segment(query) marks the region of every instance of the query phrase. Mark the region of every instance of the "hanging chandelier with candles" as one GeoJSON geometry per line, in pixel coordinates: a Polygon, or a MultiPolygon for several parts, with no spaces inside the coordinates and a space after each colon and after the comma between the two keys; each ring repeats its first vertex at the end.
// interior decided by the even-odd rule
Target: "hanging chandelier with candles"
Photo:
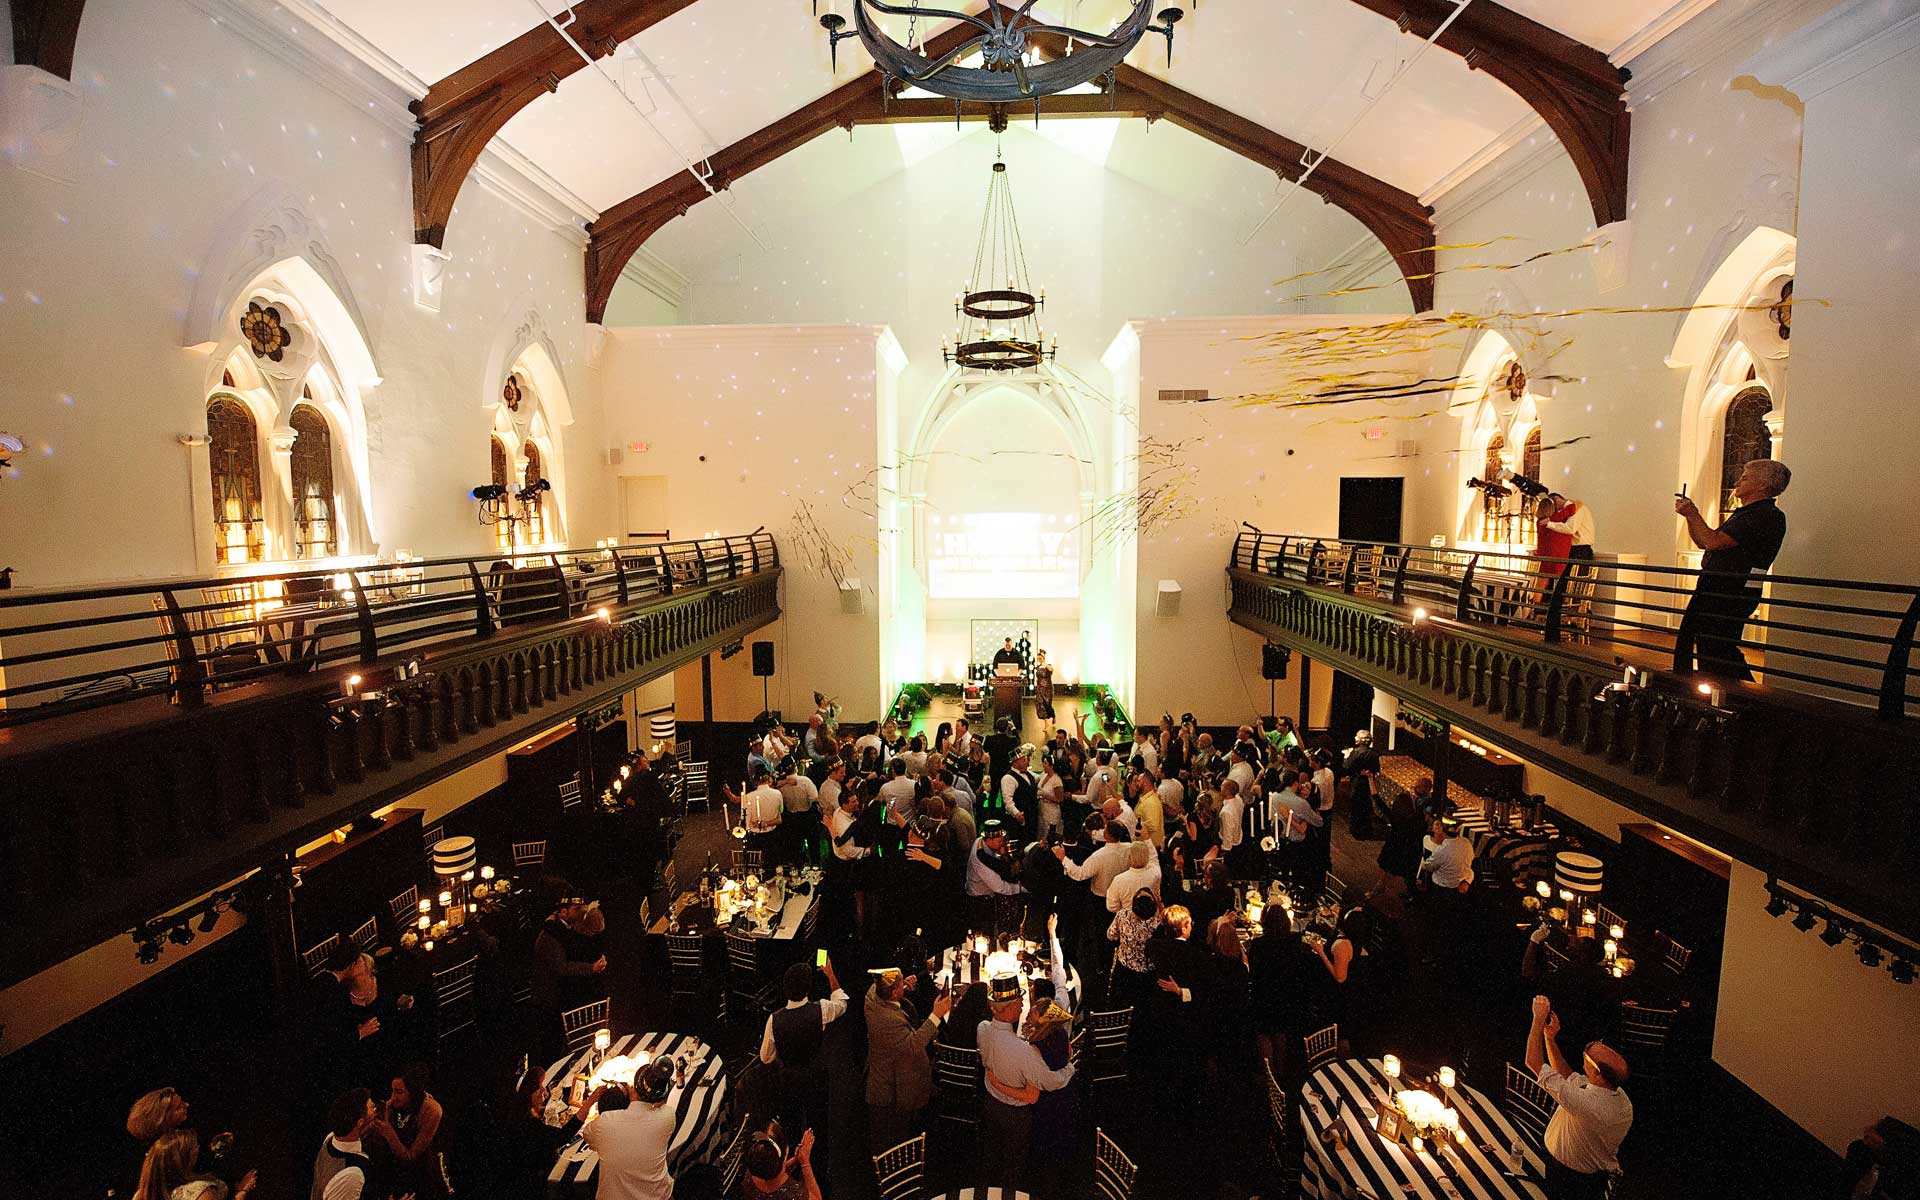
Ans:
{"type": "Polygon", "coordinates": [[[1038,0],[990,0],[985,11],[975,14],[921,6],[920,0],[852,0],[853,29],[847,29],[847,18],[831,10],[819,16],[837,69],[837,44],[844,38],[858,36],[884,76],[954,99],[998,103],[1023,102],[1059,93],[1111,74],[1149,31],[1166,37],[1170,62],[1174,25],[1185,16],[1182,8],[1171,5],[1154,14],[1152,0],[1116,0],[1128,9],[1105,33],[1050,23],[1032,12],[1038,0]],[[936,57],[926,54],[927,26],[936,21],[955,21],[973,29],[958,46],[936,57]],[[1051,62],[1042,60],[1035,38],[1065,39],[1068,54],[1051,62]],[[909,21],[904,42],[894,40],[879,23],[882,16],[904,16],[909,21]],[[979,66],[958,65],[977,56],[979,66]]]}
{"type": "Polygon", "coordinates": [[[1038,319],[1045,302],[1045,288],[1034,289],[1028,274],[1005,163],[995,157],[972,272],[955,299],[956,331],[950,343],[943,336],[942,359],[961,368],[1000,372],[1033,368],[1055,356],[1058,335],[1048,347],[1038,319]]]}

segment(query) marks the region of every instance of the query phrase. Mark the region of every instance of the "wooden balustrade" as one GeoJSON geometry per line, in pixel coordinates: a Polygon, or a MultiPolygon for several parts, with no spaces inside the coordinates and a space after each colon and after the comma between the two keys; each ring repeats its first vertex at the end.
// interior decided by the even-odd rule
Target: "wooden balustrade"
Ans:
{"type": "Polygon", "coordinates": [[[191,706],[150,701],[111,705],[0,729],[0,773],[9,783],[0,813],[0,986],[5,986],[239,876],[388,803],[772,623],[778,616],[778,558],[768,542],[764,551],[663,562],[659,586],[620,581],[633,600],[606,599],[607,615],[562,616],[552,605],[541,619],[349,663],[335,669],[262,679],[229,691],[212,690],[191,706]],[[344,694],[349,671],[363,680],[356,696],[344,694]]]}
{"type": "Polygon", "coordinates": [[[1920,932],[1920,891],[1912,888],[1909,867],[1920,851],[1920,735],[1911,719],[1878,717],[1876,710],[1760,684],[1724,684],[1717,704],[1698,690],[1696,677],[1650,672],[1626,688],[1619,661],[1595,647],[1535,640],[1520,629],[1416,614],[1414,605],[1347,593],[1340,577],[1321,584],[1309,570],[1296,579],[1278,576],[1261,560],[1239,551],[1229,571],[1233,622],[1374,685],[1486,741],[1910,937],[1920,932]]]}

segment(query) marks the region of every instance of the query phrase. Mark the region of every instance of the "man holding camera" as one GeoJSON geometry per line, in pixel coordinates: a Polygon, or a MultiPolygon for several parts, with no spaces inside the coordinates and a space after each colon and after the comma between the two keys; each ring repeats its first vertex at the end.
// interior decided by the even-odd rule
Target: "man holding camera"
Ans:
{"type": "Polygon", "coordinates": [[[1674,671],[1694,671],[1696,649],[1699,671],[1741,680],[1752,680],[1751,668],[1738,646],[1746,623],[1763,599],[1761,589],[1748,584],[1751,573],[1768,569],[1778,553],[1786,532],[1786,517],[1774,501],[1787,488],[1792,474],[1785,465],[1770,459],[1748,461],[1733,490],[1739,507],[1716,528],[1709,527],[1694,501],[1682,494],[1675,496],[1675,512],[1685,519],[1690,540],[1704,552],[1695,591],[1682,617],[1675,644],[1674,671]]]}

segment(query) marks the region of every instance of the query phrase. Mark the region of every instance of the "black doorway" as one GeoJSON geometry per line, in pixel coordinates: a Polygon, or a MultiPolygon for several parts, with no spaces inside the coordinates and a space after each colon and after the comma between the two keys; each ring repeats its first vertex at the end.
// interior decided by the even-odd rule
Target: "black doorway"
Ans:
{"type": "Polygon", "coordinates": [[[1370,684],[1339,671],[1334,670],[1329,709],[1329,732],[1338,747],[1343,749],[1351,744],[1356,732],[1372,729],[1372,710],[1375,690],[1370,684]]]}
{"type": "Polygon", "coordinates": [[[1404,480],[1399,477],[1345,477],[1340,480],[1338,536],[1343,541],[1398,543],[1401,539],[1401,522],[1404,480]]]}

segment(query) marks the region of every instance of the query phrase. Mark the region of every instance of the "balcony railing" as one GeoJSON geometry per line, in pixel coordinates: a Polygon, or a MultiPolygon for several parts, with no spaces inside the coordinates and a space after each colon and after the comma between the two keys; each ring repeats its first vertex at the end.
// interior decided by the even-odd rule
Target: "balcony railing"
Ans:
{"type": "Polygon", "coordinates": [[[291,853],[294,849],[553,726],[616,702],[623,692],[726,646],[779,618],[780,562],[771,538],[750,536],[513,558],[437,559],[324,573],[308,571],[0,596],[7,702],[0,745],[0,987],[291,853]]]}
{"type": "Polygon", "coordinates": [[[1920,586],[1780,575],[1742,577],[1677,567],[1313,538],[1244,531],[1235,539],[1232,566],[1282,580],[1315,584],[1502,631],[1510,637],[1607,647],[1636,669],[1675,671],[1681,614],[1702,579],[1764,588],[1764,603],[1747,623],[1737,645],[1767,685],[1873,704],[1882,716],[1902,717],[1919,697],[1910,689],[1916,625],[1920,620],[1920,586]]]}
{"type": "Polygon", "coordinates": [[[1905,586],[1787,576],[1765,577],[1765,601],[1739,640],[1760,683],[1674,670],[1678,619],[1701,572],[1621,563],[1547,559],[1248,533],[1237,538],[1229,570],[1231,621],[1377,687],[1455,727],[1903,934],[1920,931],[1920,895],[1910,886],[1909,865],[1920,852],[1920,725],[1906,717],[1918,590],[1905,586]]]}
{"type": "Polygon", "coordinates": [[[758,531],[750,535],[589,550],[435,559],[62,590],[0,593],[0,726],[158,696],[195,708],[211,693],[488,634],[497,629],[574,616],[747,575],[779,564],[771,535],[758,531]]]}

